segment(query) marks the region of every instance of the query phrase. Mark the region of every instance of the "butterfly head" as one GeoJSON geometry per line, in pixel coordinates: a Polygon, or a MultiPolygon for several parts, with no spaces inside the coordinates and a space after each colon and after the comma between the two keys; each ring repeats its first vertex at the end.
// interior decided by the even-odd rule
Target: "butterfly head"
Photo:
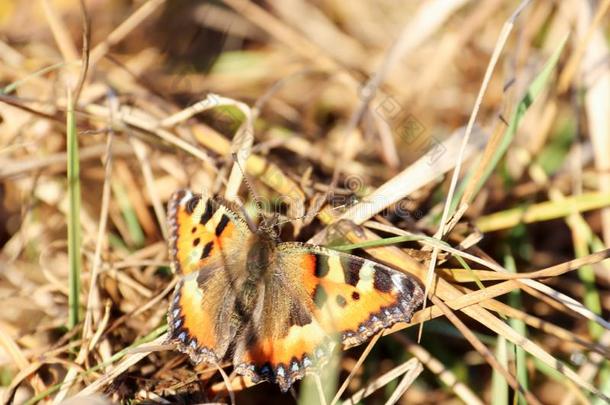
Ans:
{"type": "Polygon", "coordinates": [[[260,223],[257,230],[259,234],[263,234],[273,241],[280,242],[279,233],[280,235],[279,222],[279,213],[275,212],[270,215],[263,215],[260,223]]]}

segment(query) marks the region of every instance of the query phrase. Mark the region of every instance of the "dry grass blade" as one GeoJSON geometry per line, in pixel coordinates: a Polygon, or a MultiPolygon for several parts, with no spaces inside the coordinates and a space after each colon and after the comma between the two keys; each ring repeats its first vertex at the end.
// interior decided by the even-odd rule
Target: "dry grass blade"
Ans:
{"type": "MultiPolygon", "coordinates": [[[[415,16],[411,19],[411,23],[405,24],[398,39],[388,51],[380,67],[364,85],[360,91],[360,104],[351,115],[344,132],[345,142],[358,125],[387,75],[395,66],[397,62],[439,28],[449,15],[469,0],[454,0],[449,2],[445,1],[434,1],[423,5],[415,16]]],[[[346,148],[340,156],[334,168],[328,193],[336,187],[340,174],[346,161],[351,157],[347,155],[350,149],[346,148]]],[[[398,159],[391,135],[385,144],[390,146],[383,148],[388,157],[390,166],[395,168],[398,164],[398,159]]],[[[377,114],[373,115],[383,141],[387,138],[382,136],[389,131],[384,130],[386,122],[377,114]]]]}
{"type": "MultiPolygon", "coordinates": [[[[578,371],[579,376],[588,381],[592,381],[600,371],[600,368],[603,368],[603,364],[610,356],[607,354],[603,355],[598,353],[591,353],[588,357],[587,361],[582,365],[578,371]]],[[[610,332],[606,331],[598,341],[607,348],[610,344],[610,332]]],[[[561,405],[569,405],[575,402],[577,394],[571,392],[562,402],[561,405]]]]}
{"type": "MultiPolygon", "coordinates": [[[[455,163],[449,159],[439,159],[434,166],[430,166],[430,156],[424,156],[379,187],[372,193],[364,197],[362,201],[349,208],[341,217],[341,219],[349,220],[357,224],[362,223],[396,202],[401,200],[420,188],[435,180],[441,175],[454,168],[455,163]]],[[[445,154],[451,154],[457,151],[463,136],[464,132],[460,129],[443,142],[445,154]]],[[[485,143],[486,138],[483,132],[477,132],[477,136],[468,144],[463,158],[469,158],[479,151],[485,143]]]]}
{"type": "Polygon", "coordinates": [[[549,335],[566,342],[572,343],[581,348],[599,353],[606,356],[610,356],[610,352],[608,347],[595,343],[585,336],[575,334],[574,332],[557,326],[513,308],[508,305],[498,301],[489,299],[480,302],[483,307],[499,314],[504,317],[522,321],[529,326],[542,330],[549,335]]]}
{"type": "Polygon", "coordinates": [[[66,26],[59,16],[50,0],[40,0],[43,10],[48,21],[56,42],[62,54],[65,61],[68,62],[74,61],[78,59],[78,54],[75,46],[71,39],[68,28],[66,26]]]}
{"type": "Polygon", "coordinates": [[[337,391],[331,402],[331,405],[335,405],[340,399],[340,398],[347,388],[350,382],[358,371],[362,365],[364,361],[374,346],[381,336],[381,334],[377,334],[370,340],[365,349],[358,359],[358,360],[342,384],[337,391]]]}
{"type": "Polygon", "coordinates": [[[135,348],[137,350],[142,350],[139,352],[126,355],[123,360],[108,372],[94,382],[87,386],[76,395],[78,397],[83,397],[91,395],[95,393],[103,387],[111,382],[118,376],[127,370],[128,368],[137,363],[148,355],[156,347],[164,342],[168,337],[164,334],[152,341],[135,348]],[[150,347],[150,351],[146,349],[150,347]]]}
{"type": "Polygon", "coordinates": [[[95,65],[112,47],[121,41],[139,25],[145,21],[154,12],[162,5],[165,3],[165,0],[147,0],[146,2],[124,21],[100,43],[91,50],[90,63],[91,65],[95,65]]]}
{"type": "Polygon", "coordinates": [[[369,396],[377,390],[385,386],[389,382],[401,375],[407,373],[408,377],[407,381],[417,376],[422,370],[421,364],[418,360],[413,358],[378,377],[370,384],[354,393],[351,398],[341,403],[344,405],[353,405],[360,402],[365,398],[369,396]]]}
{"type": "MultiPolygon", "coordinates": [[[[5,179],[13,177],[28,175],[26,174],[44,169],[50,172],[54,172],[59,171],[61,167],[66,165],[67,159],[67,152],[60,152],[55,154],[49,155],[43,158],[37,158],[29,160],[25,159],[21,161],[3,161],[4,166],[0,168],[0,179],[5,179]]],[[[94,145],[85,147],[80,150],[80,159],[84,162],[101,157],[105,152],[105,145],[94,145]]],[[[128,145],[120,141],[116,141],[113,146],[113,155],[123,157],[132,155],[132,150],[128,145]]]]}
{"type": "Polygon", "coordinates": [[[315,386],[318,394],[318,398],[320,405],[327,405],[326,397],[325,396],[324,391],[320,377],[318,374],[313,374],[312,376],[315,383],[315,386]]]}
{"type": "Polygon", "coordinates": [[[485,404],[468,386],[458,380],[456,376],[450,369],[446,368],[440,360],[434,357],[420,345],[416,344],[408,339],[402,334],[394,334],[393,337],[404,345],[411,354],[415,357],[426,367],[437,376],[440,381],[454,392],[465,404],[480,405],[485,404]]]}
{"type": "Polygon", "coordinates": [[[556,302],[560,303],[571,310],[585,318],[593,321],[607,329],[610,329],[610,323],[604,319],[599,315],[594,313],[582,304],[574,299],[547,286],[535,280],[523,280],[522,283],[547,295],[553,298],[556,302]]]}
{"type": "Polygon", "coordinates": [[[514,376],[510,374],[508,370],[500,364],[491,351],[484,345],[480,341],[474,334],[453,312],[444,302],[433,295],[430,297],[431,301],[441,309],[446,317],[457,327],[462,334],[483,357],[488,364],[489,364],[504,377],[509,385],[516,391],[523,395],[529,403],[536,404],[541,404],[539,400],[530,392],[524,389],[517,381],[514,376]]]}
{"type": "Polygon", "coordinates": [[[230,379],[219,364],[215,364],[217,370],[218,370],[222,377],[225,384],[230,397],[231,404],[234,405],[235,403],[235,395],[232,389],[232,387],[230,379]]]}
{"type": "Polygon", "coordinates": [[[118,116],[113,117],[110,109],[102,106],[92,104],[85,107],[87,112],[96,116],[105,121],[111,120],[113,126],[124,130],[126,124],[147,133],[152,133],[169,143],[174,145],[188,153],[198,158],[210,167],[216,169],[210,157],[203,151],[197,148],[168,131],[159,128],[158,122],[153,118],[132,109],[124,108],[120,109],[118,116]]]}
{"type": "Polygon", "coordinates": [[[28,378],[35,389],[38,392],[44,391],[45,386],[40,376],[32,373],[39,367],[39,364],[29,364],[27,360],[16,343],[10,338],[9,334],[5,332],[4,328],[0,324],[0,344],[18,367],[20,371],[20,376],[16,376],[10,387],[5,392],[3,396],[3,403],[8,403],[12,402],[14,391],[19,383],[24,379],[28,378]]]}
{"type": "Polygon", "coordinates": [[[591,23],[588,28],[584,36],[579,43],[577,48],[570,56],[559,78],[558,87],[558,92],[565,92],[568,88],[573,79],[579,64],[592,39],[594,34],[598,29],[602,19],[610,7],[610,0],[602,0],[599,4],[591,23]]]}
{"type": "MultiPolygon", "coordinates": [[[[582,47],[590,41],[589,45],[585,48],[582,61],[580,65],[580,73],[583,88],[587,88],[584,103],[587,125],[590,129],[590,136],[593,148],[596,169],[600,172],[598,181],[600,192],[610,192],[610,160],[609,156],[610,146],[609,136],[610,130],[610,117],[607,111],[610,103],[610,70],[606,64],[599,62],[605,59],[610,51],[608,43],[605,37],[603,28],[598,25],[610,6],[609,1],[605,0],[598,3],[598,8],[595,17],[591,18],[593,4],[577,9],[578,16],[578,29],[582,34],[586,29],[586,34],[582,36],[582,47]]],[[[606,245],[610,245],[610,208],[605,208],[602,212],[603,229],[602,231],[603,239],[606,245]]],[[[569,72],[566,76],[566,83],[569,77],[569,72]]],[[[577,52],[584,48],[578,47],[577,52]]],[[[581,58],[578,54],[575,59],[581,58]]],[[[606,280],[610,279],[607,275],[606,280]]]]}
{"type": "Polygon", "coordinates": [[[549,367],[558,371],[576,384],[603,399],[608,398],[592,385],[578,376],[575,372],[530,340],[524,337],[488,312],[480,308],[465,308],[463,312],[492,330],[525,350],[540,360],[549,367]]]}
{"type": "Polygon", "coordinates": [[[275,18],[257,5],[247,0],[224,0],[225,3],[237,11],[262,29],[268,32],[279,40],[285,43],[297,52],[324,69],[334,69],[338,67],[337,63],[330,57],[312,43],[279,20],[275,18]]]}
{"type": "Polygon", "coordinates": [[[417,366],[407,371],[390,397],[386,402],[386,405],[393,405],[404,395],[406,391],[411,385],[423,370],[422,364],[418,361],[417,366]]]}
{"type": "MultiPolygon", "coordinates": [[[[32,363],[18,373],[12,381],[10,386],[6,389],[5,396],[3,400],[3,405],[13,404],[14,400],[15,392],[22,381],[26,379],[38,370],[45,364],[58,364],[68,366],[72,364],[67,361],[59,359],[55,359],[49,358],[50,359],[45,359],[45,363],[37,362],[32,363]]],[[[40,386],[44,388],[44,384],[40,386]]],[[[48,390],[41,392],[46,392],[50,390],[48,390]]],[[[32,382],[36,383],[35,381],[32,382]]]]}
{"type": "Polygon", "coordinates": [[[148,149],[144,143],[134,137],[130,137],[129,139],[135,154],[140,164],[149,198],[152,203],[157,220],[165,241],[168,237],[167,230],[165,226],[166,222],[165,212],[165,208],[158,196],[158,192],[155,185],[155,181],[152,169],[148,159],[150,155],[148,149]]]}

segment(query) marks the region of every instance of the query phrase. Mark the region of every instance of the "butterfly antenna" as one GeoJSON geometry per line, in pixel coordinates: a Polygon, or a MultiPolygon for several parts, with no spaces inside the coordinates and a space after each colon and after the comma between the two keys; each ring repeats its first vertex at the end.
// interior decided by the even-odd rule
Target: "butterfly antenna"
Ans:
{"type": "Polygon", "coordinates": [[[242,174],[245,183],[247,188],[250,195],[254,200],[259,215],[263,216],[264,212],[264,209],[262,205],[261,200],[259,196],[256,192],[250,181],[248,176],[242,167],[238,159],[237,158],[237,154],[233,151],[232,156],[239,169],[242,174]]]}
{"type": "MultiPolygon", "coordinates": [[[[277,223],[278,226],[286,223],[307,218],[316,216],[321,210],[321,209],[314,212],[303,215],[299,217],[292,218],[288,218],[288,219],[277,223]]],[[[353,203],[347,203],[334,207],[330,208],[330,211],[332,211],[353,205],[353,203]]]]}

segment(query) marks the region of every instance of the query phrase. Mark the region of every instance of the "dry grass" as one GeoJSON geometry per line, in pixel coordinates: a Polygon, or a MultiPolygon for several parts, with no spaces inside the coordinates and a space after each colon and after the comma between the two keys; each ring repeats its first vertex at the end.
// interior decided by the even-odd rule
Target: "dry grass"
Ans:
{"type": "Polygon", "coordinates": [[[257,4],[244,0],[218,2],[5,0],[0,3],[0,293],[4,309],[0,318],[0,391],[4,401],[17,403],[98,401],[159,402],[439,403],[604,403],[610,395],[610,262],[610,137],[609,0],[581,1],[440,0],[401,2],[271,0],[257,4]],[[283,238],[352,249],[420,277],[431,295],[409,325],[399,324],[364,346],[341,353],[325,375],[310,377],[285,396],[271,384],[255,385],[232,374],[230,368],[193,368],[183,356],[162,346],[168,295],[175,283],[167,259],[164,205],[176,188],[208,189],[253,207],[232,153],[253,181],[258,193],[279,203],[286,218],[283,238]]]}

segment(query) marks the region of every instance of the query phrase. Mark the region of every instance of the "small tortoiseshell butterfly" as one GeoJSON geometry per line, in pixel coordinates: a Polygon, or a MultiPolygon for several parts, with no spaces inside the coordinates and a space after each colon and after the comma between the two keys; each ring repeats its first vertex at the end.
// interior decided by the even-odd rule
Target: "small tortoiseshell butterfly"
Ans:
{"type": "Polygon", "coordinates": [[[248,376],[255,382],[264,380],[278,383],[282,391],[287,391],[296,380],[303,378],[307,370],[318,368],[327,360],[336,340],[340,340],[345,348],[361,344],[382,329],[399,322],[408,322],[423,300],[423,292],[415,278],[369,260],[317,246],[300,243],[280,243],[270,228],[261,227],[253,232],[233,205],[220,199],[181,190],[172,195],[168,209],[168,220],[170,232],[169,247],[173,270],[180,278],[171,301],[168,315],[169,339],[195,363],[218,364],[231,359],[237,374],[248,376]]]}

